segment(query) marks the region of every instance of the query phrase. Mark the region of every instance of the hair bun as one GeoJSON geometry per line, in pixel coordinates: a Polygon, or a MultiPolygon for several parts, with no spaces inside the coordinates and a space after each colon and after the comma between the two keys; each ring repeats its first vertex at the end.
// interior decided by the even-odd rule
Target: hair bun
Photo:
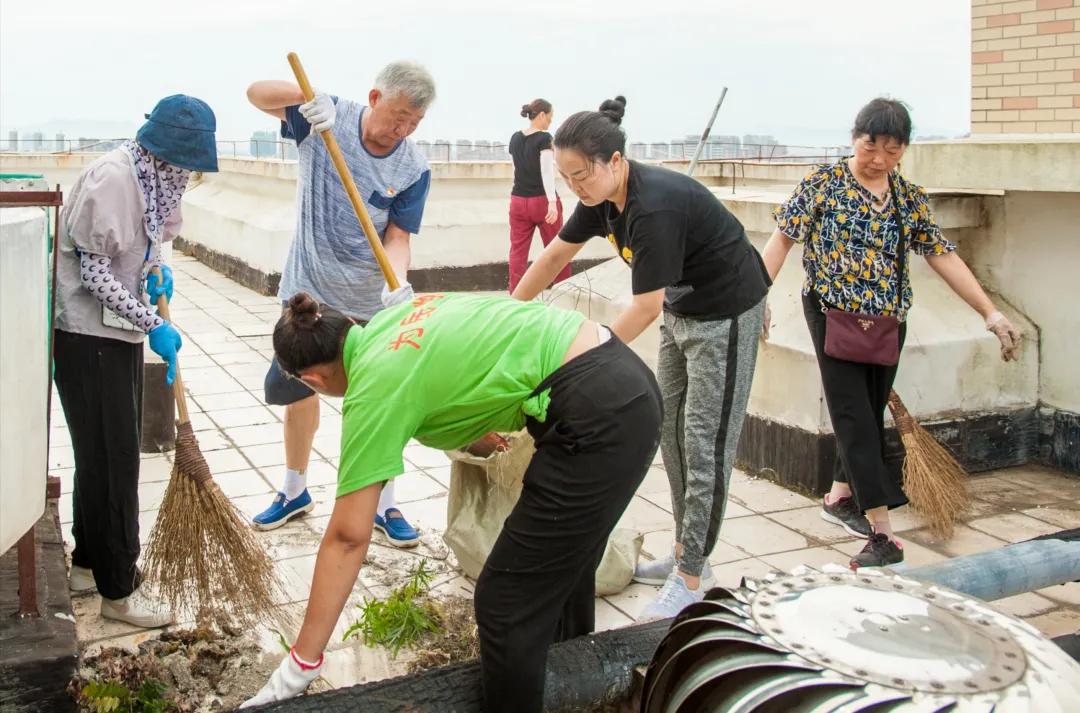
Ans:
{"type": "Polygon", "coordinates": [[[300,292],[291,297],[288,304],[293,319],[298,325],[310,328],[319,319],[319,311],[320,305],[312,296],[304,292],[300,292]]]}
{"type": "Polygon", "coordinates": [[[528,118],[531,112],[531,108],[529,104],[524,104],[521,109],[520,116],[523,117],[528,118]]]}
{"type": "Polygon", "coordinates": [[[626,98],[618,94],[614,99],[605,100],[599,107],[599,112],[605,115],[617,125],[620,125],[625,112],[626,98]]]}

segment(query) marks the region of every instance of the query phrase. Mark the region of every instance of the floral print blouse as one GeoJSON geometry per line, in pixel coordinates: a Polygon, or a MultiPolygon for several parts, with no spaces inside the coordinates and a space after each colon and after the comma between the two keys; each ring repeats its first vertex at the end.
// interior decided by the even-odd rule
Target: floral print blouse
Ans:
{"type": "Polygon", "coordinates": [[[805,275],[803,295],[815,291],[823,301],[843,311],[895,316],[903,320],[912,302],[909,266],[905,265],[903,286],[898,300],[896,275],[898,251],[902,226],[905,246],[904,259],[909,261],[909,250],[921,255],[942,254],[956,250],[956,246],[944,238],[931,214],[925,189],[910,182],[895,171],[889,176],[890,192],[883,207],[875,208],[873,195],[854,178],[846,160],[817,167],[799,185],[788,200],[775,210],[777,226],[787,237],[804,245],[803,260],[805,275]]]}

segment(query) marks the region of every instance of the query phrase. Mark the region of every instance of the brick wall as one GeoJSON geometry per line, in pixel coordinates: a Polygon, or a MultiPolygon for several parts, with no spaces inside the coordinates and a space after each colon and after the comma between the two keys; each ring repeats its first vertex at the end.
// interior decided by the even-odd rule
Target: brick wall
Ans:
{"type": "Polygon", "coordinates": [[[1009,2],[990,0],[972,0],[972,133],[1080,133],[1080,0],[1025,0],[1009,2]]]}

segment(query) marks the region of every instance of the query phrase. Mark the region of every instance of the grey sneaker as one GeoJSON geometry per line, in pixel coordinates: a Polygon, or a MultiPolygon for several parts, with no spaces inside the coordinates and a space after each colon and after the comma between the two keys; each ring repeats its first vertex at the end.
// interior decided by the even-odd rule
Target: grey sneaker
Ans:
{"type": "Polygon", "coordinates": [[[645,584],[658,586],[664,584],[675,569],[676,563],[673,550],[668,556],[651,560],[643,560],[639,559],[632,577],[632,581],[645,584]]]}
{"type": "Polygon", "coordinates": [[[118,620],[143,628],[157,628],[166,626],[174,622],[174,615],[163,602],[150,596],[140,587],[125,598],[114,600],[102,598],[100,611],[103,618],[118,620]]]}
{"type": "Polygon", "coordinates": [[[696,590],[689,590],[681,576],[673,571],[669,576],[654,601],[647,605],[638,618],[638,622],[643,622],[674,617],[686,607],[703,599],[710,586],[703,575],[700,587],[696,590]]]}
{"type": "Polygon", "coordinates": [[[69,581],[69,589],[74,594],[80,594],[92,592],[96,589],[96,583],[91,569],[73,565],[71,567],[69,581]]]}
{"type": "Polygon", "coordinates": [[[840,498],[835,502],[831,504],[823,496],[821,518],[828,522],[839,525],[850,534],[856,537],[868,539],[872,531],[869,521],[858,507],[853,497],[840,498]]]}

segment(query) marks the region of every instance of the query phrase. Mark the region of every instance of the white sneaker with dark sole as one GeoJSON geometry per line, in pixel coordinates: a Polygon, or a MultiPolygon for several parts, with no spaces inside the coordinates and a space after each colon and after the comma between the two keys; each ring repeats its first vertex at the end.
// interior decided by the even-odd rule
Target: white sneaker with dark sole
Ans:
{"type": "Polygon", "coordinates": [[[69,579],[69,589],[72,594],[83,594],[92,592],[96,590],[96,583],[91,569],[73,565],[72,564],[69,579]]]}

